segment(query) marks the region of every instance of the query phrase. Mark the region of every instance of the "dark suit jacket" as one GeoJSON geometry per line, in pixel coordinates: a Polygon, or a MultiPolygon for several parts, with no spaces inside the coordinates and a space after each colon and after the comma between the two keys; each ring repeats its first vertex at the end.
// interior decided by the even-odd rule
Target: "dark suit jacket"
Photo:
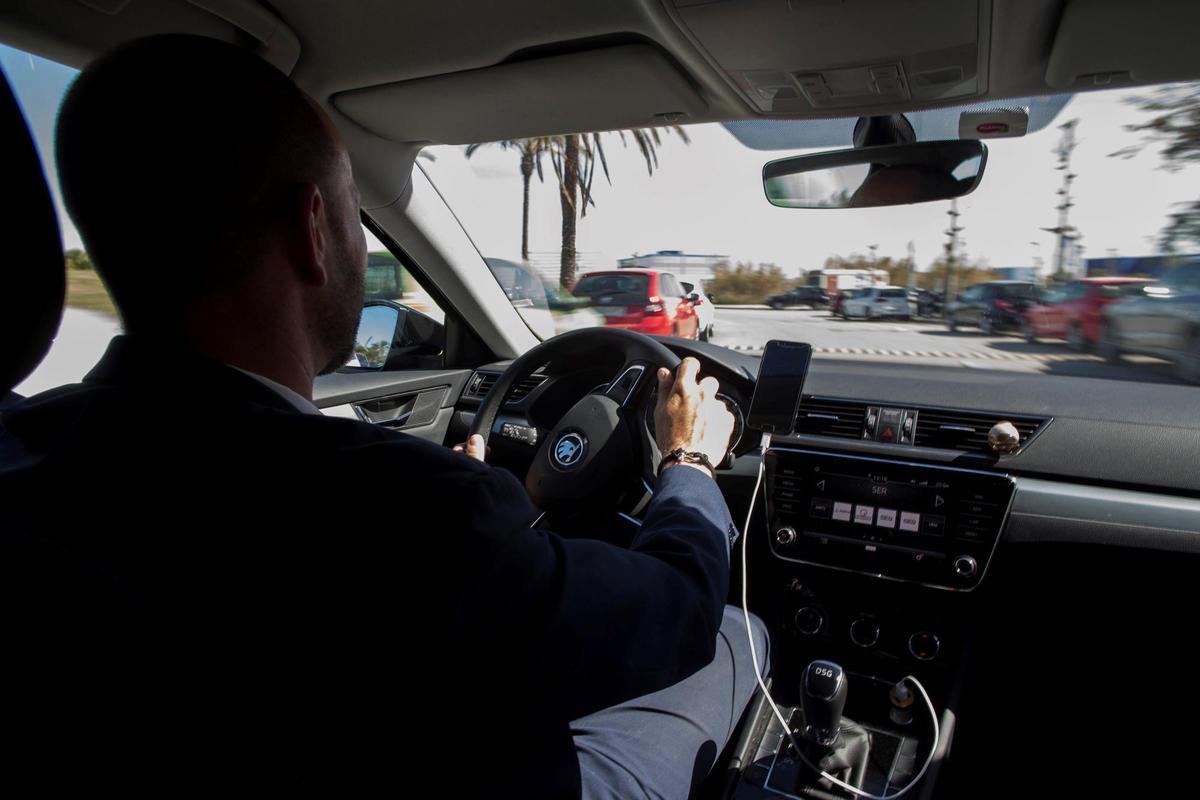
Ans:
{"type": "MultiPolygon", "coordinates": [[[[0,526],[5,526],[0,570],[5,606],[22,625],[10,641],[25,668],[18,693],[30,713],[29,741],[51,707],[68,723],[43,730],[61,750],[63,732],[112,715],[135,721],[136,740],[117,739],[124,754],[157,751],[153,764],[174,763],[197,779],[241,771],[277,788],[281,780],[381,781],[391,787],[433,777],[447,796],[571,796],[580,781],[568,730],[569,720],[675,683],[711,660],[728,585],[731,519],[715,483],[693,469],[667,470],[632,548],[564,538],[527,527],[537,514],[514,476],[424,441],[362,422],[300,414],[275,392],[231,367],[119,336],[85,381],[29,399],[3,415],[0,437],[0,526]]],[[[92,732],[88,747],[117,746],[110,736],[92,732]]]]}

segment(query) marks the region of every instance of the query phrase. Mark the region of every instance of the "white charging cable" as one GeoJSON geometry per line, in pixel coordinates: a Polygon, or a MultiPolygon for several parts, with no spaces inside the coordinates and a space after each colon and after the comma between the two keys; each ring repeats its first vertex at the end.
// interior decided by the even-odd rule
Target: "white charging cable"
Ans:
{"type": "Polygon", "coordinates": [[[748,551],[747,542],[750,537],[750,525],[758,494],[764,478],[766,454],[770,444],[770,434],[763,434],[760,447],[761,457],[758,474],[742,532],[742,607],[755,677],[760,688],[800,759],[807,765],[833,784],[865,800],[891,800],[902,796],[919,783],[924,776],[937,751],[940,737],[940,729],[935,709],[926,690],[915,676],[909,675],[902,679],[912,682],[922,696],[929,711],[933,729],[933,741],[928,755],[917,775],[902,788],[889,794],[875,795],[853,786],[822,770],[808,760],[795,738],[790,725],[773,699],[764,681],[755,646],[748,607],[748,551]]]}

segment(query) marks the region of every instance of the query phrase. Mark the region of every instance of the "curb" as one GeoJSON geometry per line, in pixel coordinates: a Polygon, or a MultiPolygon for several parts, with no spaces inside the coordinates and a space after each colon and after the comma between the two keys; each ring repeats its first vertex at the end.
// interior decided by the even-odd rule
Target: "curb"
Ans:
{"type": "MultiPolygon", "coordinates": [[[[1096,362],[1104,360],[1098,356],[1074,353],[1065,354],[1007,353],[983,351],[954,352],[940,351],[895,350],[874,348],[834,347],[814,347],[814,353],[823,354],[883,356],[969,360],[1030,361],[1045,363],[1082,360],[1096,362]]],[[[718,345],[734,351],[750,353],[762,353],[763,345],[718,345]]]]}

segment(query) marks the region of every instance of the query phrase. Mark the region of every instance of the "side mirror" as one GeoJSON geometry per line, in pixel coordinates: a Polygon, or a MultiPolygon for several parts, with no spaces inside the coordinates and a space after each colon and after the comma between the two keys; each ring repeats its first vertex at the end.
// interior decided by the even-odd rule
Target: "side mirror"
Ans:
{"type": "Polygon", "coordinates": [[[352,356],[346,366],[369,369],[395,369],[428,368],[440,366],[442,353],[445,345],[445,330],[442,324],[415,309],[387,300],[368,301],[364,306],[352,356]]]}
{"type": "Polygon", "coordinates": [[[696,304],[700,302],[700,297],[698,293],[693,292],[685,297],[690,303],[696,304]]]}
{"type": "Polygon", "coordinates": [[[785,208],[860,208],[908,204],[955,198],[970,193],[979,185],[986,164],[987,148],[977,140],[944,140],[848,149],[782,159],[767,163],[762,169],[765,195],[772,205],[785,208]]]}

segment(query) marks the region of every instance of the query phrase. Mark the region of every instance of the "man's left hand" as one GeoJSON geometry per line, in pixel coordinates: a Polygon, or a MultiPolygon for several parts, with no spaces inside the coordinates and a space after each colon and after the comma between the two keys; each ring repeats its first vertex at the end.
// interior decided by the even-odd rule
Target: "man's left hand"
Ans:
{"type": "Polygon", "coordinates": [[[483,438],[480,434],[476,434],[469,437],[468,442],[455,445],[452,449],[456,452],[464,453],[469,456],[481,462],[485,462],[486,452],[483,438]]]}

